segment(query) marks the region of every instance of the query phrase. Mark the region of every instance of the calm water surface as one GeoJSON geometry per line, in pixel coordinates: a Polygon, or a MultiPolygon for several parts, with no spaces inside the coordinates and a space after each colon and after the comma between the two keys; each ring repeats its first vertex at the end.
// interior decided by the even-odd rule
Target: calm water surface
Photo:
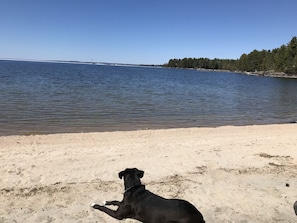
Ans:
{"type": "Polygon", "coordinates": [[[190,70],[140,67],[105,66],[81,64],[45,63],[35,62],[0,61],[0,135],[77,132],[127,130],[155,128],[189,127],[235,125],[264,124],[293,122],[297,120],[297,80],[250,76],[235,73],[205,72],[190,70]]]}

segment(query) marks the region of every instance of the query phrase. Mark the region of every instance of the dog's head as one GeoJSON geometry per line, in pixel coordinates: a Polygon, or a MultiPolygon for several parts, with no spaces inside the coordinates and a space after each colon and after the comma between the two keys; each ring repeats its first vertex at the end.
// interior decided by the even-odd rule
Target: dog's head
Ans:
{"type": "Polygon", "coordinates": [[[136,168],[128,168],[120,172],[119,173],[119,177],[120,179],[124,178],[124,181],[125,189],[127,189],[134,186],[142,184],[141,183],[140,178],[142,178],[144,174],[144,171],[140,170],[139,170],[136,168]]]}

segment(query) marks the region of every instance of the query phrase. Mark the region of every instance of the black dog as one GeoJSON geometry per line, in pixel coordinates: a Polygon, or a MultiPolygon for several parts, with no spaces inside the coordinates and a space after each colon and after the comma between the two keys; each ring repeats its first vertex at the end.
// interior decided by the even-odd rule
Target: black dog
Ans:
{"type": "Polygon", "coordinates": [[[145,223],[203,223],[205,222],[201,213],[191,204],[185,200],[173,199],[166,199],[152,193],[145,189],[145,186],[141,184],[140,178],[143,178],[144,172],[135,168],[131,169],[127,169],[119,173],[120,180],[123,176],[125,189],[123,201],[109,201],[105,202],[105,205],[115,205],[119,208],[115,211],[103,206],[93,203],[92,207],[106,213],[112,217],[121,220],[125,218],[130,218],[138,220],[145,223]]]}
{"type": "Polygon", "coordinates": [[[295,202],[293,207],[296,215],[297,215],[297,201],[295,202]]]}

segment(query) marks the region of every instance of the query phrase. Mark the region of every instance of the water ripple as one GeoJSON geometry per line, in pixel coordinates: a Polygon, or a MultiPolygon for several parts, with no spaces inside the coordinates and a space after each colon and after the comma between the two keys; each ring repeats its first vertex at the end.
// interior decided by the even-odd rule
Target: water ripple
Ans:
{"type": "Polygon", "coordinates": [[[192,70],[165,69],[159,68],[98,66],[92,65],[4,61],[0,61],[0,135],[73,132],[127,130],[153,128],[187,127],[206,126],[239,125],[280,123],[297,121],[297,80],[249,76],[232,73],[210,72],[200,72],[192,70]]]}

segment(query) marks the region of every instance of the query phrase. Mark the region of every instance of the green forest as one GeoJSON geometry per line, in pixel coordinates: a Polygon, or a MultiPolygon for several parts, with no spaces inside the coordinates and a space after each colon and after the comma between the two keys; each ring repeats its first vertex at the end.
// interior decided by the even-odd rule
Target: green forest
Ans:
{"type": "Polygon", "coordinates": [[[225,70],[243,72],[257,72],[278,73],[282,73],[287,76],[297,75],[297,37],[293,37],[287,45],[283,45],[278,48],[271,50],[254,50],[248,54],[242,54],[239,59],[222,59],[194,58],[170,59],[168,63],[163,66],[167,67],[182,68],[207,69],[220,70],[225,70]]]}

